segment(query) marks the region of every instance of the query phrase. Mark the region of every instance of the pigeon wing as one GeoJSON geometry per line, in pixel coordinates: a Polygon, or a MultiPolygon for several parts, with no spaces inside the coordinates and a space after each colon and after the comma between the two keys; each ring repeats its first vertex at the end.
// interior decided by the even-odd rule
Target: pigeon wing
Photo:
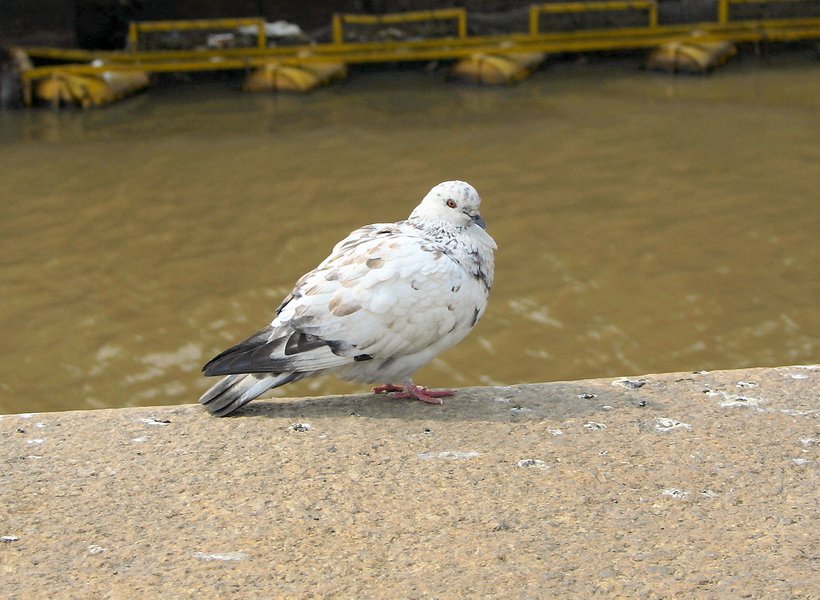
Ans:
{"type": "Polygon", "coordinates": [[[355,231],[336,245],[331,255],[315,269],[302,277],[280,307],[271,325],[213,359],[204,369],[206,374],[314,372],[373,358],[395,358],[419,352],[459,330],[458,341],[475,322],[486,303],[486,298],[472,298],[462,290],[470,275],[448,255],[445,247],[422,237],[415,228],[404,223],[371,225],[355,231]]]}
{"type": "Polygon", "coordinates": [[[481,298],[471,298],[469,281],[475,283],[474,279],[448,252],[445,246],[424,237],[412,226],[400,223],[395,225],[368,227],[340,242],[331,256],[301,281],[293,295],[299,296],[283,307],[279,317],[288,319],[293,328],[328,341],[337,355],[352,357],[368,355],[374,358],[394,358],[416,353],[438,342],[460,323],[472,321],[477,302],[482,312],[486,302],[485,290],[481,290],[481,298]]]}

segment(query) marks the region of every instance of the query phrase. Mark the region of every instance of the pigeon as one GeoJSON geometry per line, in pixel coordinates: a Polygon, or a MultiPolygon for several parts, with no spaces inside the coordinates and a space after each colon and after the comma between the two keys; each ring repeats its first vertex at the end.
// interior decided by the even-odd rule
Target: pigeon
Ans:
{"type": "Polygon", "coordinates": [[[458,343],[470,332],[485,312],[494,274],[494,242],[479,211],[481,200],[476,190],[464,181],[446,181],[433,187],[405,221],[367,225],[356,230],[337,244],[323,263],[300,278],[289,295],[282,302],[270,324],[247,339],[217,355],[202,368],[206,376],[225,376],[201,396],[200,403],[216,416],[227,416],[270,389],[311,376],[332,373],[346,380],[379,385],[372,391],[438,405],[455,391],[447,389],[435,390],[416,385],[411,376],[443,351],[458,343]]]}

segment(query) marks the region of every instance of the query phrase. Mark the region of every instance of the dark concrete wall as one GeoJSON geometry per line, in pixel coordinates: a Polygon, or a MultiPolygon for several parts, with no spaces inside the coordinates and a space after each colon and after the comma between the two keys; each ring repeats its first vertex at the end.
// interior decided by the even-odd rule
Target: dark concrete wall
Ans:
{"type": "Polygon", "coordinates": [[[75,46],[75,3],[56,0],[3,0],[0,4],[0,47],[14,45],[48,45],[75,46]]]}

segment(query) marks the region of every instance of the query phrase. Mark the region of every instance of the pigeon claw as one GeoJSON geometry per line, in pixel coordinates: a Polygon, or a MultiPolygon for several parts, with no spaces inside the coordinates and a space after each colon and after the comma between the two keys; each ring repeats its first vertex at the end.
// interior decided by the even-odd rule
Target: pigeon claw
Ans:
{"type": "Polygon", "coordinates": [[[412,384],[402,386],[398,386],[391,384],[385,384],[373,388],[373,393],[388,393],[391,398],[396,399],[416,399],[427,403],[439,405],[443,403],[440,398],[454,395],[454,390],[450,389],[430,390],[425,387],[412,384]]]}

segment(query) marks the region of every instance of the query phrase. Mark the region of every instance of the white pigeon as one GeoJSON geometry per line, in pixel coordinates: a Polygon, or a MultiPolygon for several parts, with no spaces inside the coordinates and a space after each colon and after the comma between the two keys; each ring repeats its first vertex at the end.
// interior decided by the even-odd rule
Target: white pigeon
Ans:
{"type": "Polygon", "coordinates": [[[382,384],[372,390],[377,393],[388,393],[395,398],[410,398],[441,405],[441,397],[453,395],[453,390],[433,390],[414,384],[412,375],[439,354],[462,340],[484,314],[493,280],[495,240],[485,231],[485,223],[479,212],[480,198],[474,187],[462,181],[446,181],[434,187],[404,221],[366,225],[344,238],[318,267],[301,277],[277,310],[270,325],[209,361],[202,369],[207,376],[227,375],[199,399],[212,414],[226,416],[270,389],[314,375],[333,373],[346,380],[382,384]]]}

